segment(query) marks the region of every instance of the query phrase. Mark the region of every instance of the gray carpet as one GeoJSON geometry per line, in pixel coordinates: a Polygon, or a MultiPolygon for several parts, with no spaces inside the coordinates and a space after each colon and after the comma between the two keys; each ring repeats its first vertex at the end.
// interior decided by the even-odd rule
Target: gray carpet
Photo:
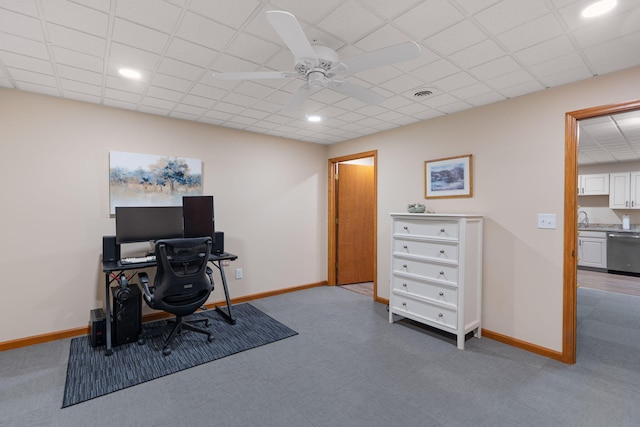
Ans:
{"type": "Polygon", "coordinates": [[[296,335],[295,331],[278,322],[248,303],[232,307],[237,323],[231,326],[214,310],[200,312],[189,319],[208,317],[211,323],[209,327],[216,339],[209,344],[205,335],[188,331],[176,336],[171,345],[172,353],[166,357],[162,355],[163,340],[167,333],[167,320],[145,324],[142,329],[147,342],[143,345],[133,343],[114,347],[114,353],[110,356],[104,356],[104,345],[93,349],[87,336],[76,338],[71,341],[64,396],[63,408],[192,367],[296,335]]]}

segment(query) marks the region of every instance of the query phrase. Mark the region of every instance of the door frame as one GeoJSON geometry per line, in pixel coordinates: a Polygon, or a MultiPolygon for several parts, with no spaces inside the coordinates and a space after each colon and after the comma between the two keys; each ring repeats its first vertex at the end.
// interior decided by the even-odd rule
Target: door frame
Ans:
{"type": "Polygon", "coordinates": [[[377,198],[378,194],[377,187],[377,150],[364,152],[333,158],[328,159],[328,172],[327,176],[328,182],[328,267],[328,286],[336,286],[337,282],[336,271],[336,263],[337,259],[336,248],[337,241],[336,222],[337,218],[336,199],[336,186],[335,173],[337,164],[342,162],[366,158],[373,157],[374,177],[374,192],[373,199],[374,209],[372,213],[374,217],[373,244],[373,299],[378,302],[377,289],[377,206],[377,198]]]}
{"type": "Polygon", "coordinates": [[[640,100],[634,100],[615,104],[606,105],[584,109],[566,113],[565,118],[565,192],[564,215],[564,276],[563,299],[563,330],[562,361],[571,364],[576,364],[577,307],[577,197],[578,157],[578,121],[584,119],[631,111],[640,109],[640,100]]]}

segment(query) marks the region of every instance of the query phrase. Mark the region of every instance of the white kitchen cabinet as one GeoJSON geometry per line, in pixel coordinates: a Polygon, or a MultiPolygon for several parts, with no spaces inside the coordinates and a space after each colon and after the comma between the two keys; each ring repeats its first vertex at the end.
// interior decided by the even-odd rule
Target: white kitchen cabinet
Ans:
{"type": "Polygon", "coordinates": [[[606,232],[586,231],[579,231],[578,238],[578,266],[591,267],[605,269],[607,268],[607,241],[606,232]]]}
{"type": "Polygon", "coordinates": [[[479,215],[412,214],[392,213],[391,260],[391,280],[389,304],[389,322],[394,323],[394,316],[401,316],[456,335],[458,349],[464,349],[465,335],[473,330],[476,337],[481,337],[482,265],[482,242],[483,218],[479,215]]]}
{"type": "Polygon", "coordinates": [[[640,172],[624,172],[620,173],[610,173],[609,207],[612,209],[640,209],[640,172]]]}
{"type": "Polygon", "coordinates": [[[586,174],[578,176],[578,195],[609,195],[610,188],[609,179],[609,174],[586,174]]]}

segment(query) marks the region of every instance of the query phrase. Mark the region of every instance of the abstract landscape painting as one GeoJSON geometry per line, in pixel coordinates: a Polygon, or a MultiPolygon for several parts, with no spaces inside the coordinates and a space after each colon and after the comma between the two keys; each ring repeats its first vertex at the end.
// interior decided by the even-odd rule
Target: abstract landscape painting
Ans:
{"type": "Polygon", "coordinates": [[[110,156],[109,187],[110,193],[110,213],[115,214],[115,206],[182,206],[182,196],[191,196],[202,195],[202,160],[186,158],[111,151],[110,156]]]}

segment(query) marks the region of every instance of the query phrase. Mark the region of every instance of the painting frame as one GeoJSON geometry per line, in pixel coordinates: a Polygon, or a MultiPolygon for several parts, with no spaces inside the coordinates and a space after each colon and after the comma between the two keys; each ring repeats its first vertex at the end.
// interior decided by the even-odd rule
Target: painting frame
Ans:
{"type": "Polygon", "coordinates": [[[473,156],[470,154],[424,161],[424,177],[425,199],[456,198],[464,198],[473,197],[473,156]]]}

